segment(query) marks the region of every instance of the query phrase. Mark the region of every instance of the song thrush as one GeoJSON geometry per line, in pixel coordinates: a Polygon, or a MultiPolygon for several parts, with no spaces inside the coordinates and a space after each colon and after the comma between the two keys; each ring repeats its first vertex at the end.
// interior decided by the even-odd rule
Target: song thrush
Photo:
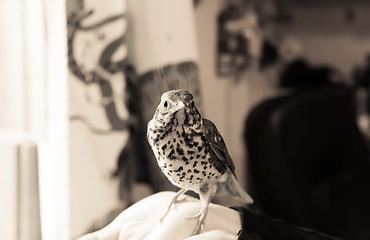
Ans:
{"type": "Polygon", "coordinates": [[[166,212],[161,220],[165,217],[173,205],[180,202],[179,197],[187,191],[190,190],[199,194],[202,205],[200,212],[195,216],[189,218],[198,218],[197,225],[192,235],[198,234],[202,230],[208,210],[208,206],[212,198],[216,194],[227,194],[232,197],[237,199],[244,204],[249,204],[253,202],[252,198],[244,191],[236,180],[235,171],[235,167],[226,147],[223,139],[216,127],[211,121],[202,117],[194,105],[193,96],[188,91],[180,90],[174,90],[166,92],[162,95],[160,103],[157,108],[153,118],[148,124],[147,133],[147,137],[156,158],[159,166],[170,182],[181,189],[174,197],[166,212]]]}

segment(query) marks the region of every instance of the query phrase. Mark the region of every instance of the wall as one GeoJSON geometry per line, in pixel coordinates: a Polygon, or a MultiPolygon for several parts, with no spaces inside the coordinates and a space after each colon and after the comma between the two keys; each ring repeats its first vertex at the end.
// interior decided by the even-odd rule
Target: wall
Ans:
{"type": "Polygon", "coordinates": [[[301,44],[304,56],[312,62],[316,64],[330,64],[337,68],[344,73],[348,73],[352,70],[353,66],[363,63],[365,54],[370,52],[370,46],[369,42],[370,38],[370,25],[368,17],[370,13],[370,5],[358,5],[354,4],[352,8],[355,14],[355,18],[353,22],[347,22],[345,16],[348,6],[344,4],[343,5],[324,7],[316,6],[304,7],[295,6],[287,9],[293,18],[293,22],[283,27],[283,33],[295,36],[301,44]]]}

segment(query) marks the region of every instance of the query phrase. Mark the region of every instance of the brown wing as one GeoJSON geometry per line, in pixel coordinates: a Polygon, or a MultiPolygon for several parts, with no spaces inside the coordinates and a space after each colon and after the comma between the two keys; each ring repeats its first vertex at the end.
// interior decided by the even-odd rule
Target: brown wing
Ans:
{"type": "Polygon", "coordinates": [[[235,167],[231,158],[229,154],[228,153],[227,148],[221,135],[218,131],[216,127],[213,122],[207,119],[203,118],[203,132],[206,142],[206,143],[209,147],[210,154],[212,159],[216,165],[218,169],[224,172],[227,167],[235,176],[235,167]]]}

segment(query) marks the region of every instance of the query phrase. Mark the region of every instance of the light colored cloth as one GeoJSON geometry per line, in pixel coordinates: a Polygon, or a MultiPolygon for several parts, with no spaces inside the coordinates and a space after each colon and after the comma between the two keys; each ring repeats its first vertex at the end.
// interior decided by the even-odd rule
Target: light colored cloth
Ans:
{"type": "Polygon", "coordinates": [[[165,212],[175,194],[174,192],[162,192],[150,196],[136,203],[121,213],[114,221],[104,228],[96,232],[83,236],[77,240],[125,240],[123,239],[138,240],[146,239],[155,240],[206,240],[210,239],[215,240],[234,240],[238,238],[237,234],[241,227],[240,217],[238,212],[226,207],[214,204],[210,204],[203,232],[195,236],[191,236],[196,225],[197,219],[186,219],[197,214],[201,210],[201,205],[200,201],[191,197],[187,197],[187,201],[178,204],[176,209],[172,208],[162,223],[159,220],[165,212]]]}

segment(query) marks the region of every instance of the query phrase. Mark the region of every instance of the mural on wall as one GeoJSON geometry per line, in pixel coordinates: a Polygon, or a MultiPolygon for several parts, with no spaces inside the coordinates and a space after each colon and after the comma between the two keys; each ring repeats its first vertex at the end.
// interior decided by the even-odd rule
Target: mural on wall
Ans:
{"type": "Polygon", "coordinates": [[[111,170],[112,176],[119,181],[119,198],[127,205],[131,205],[135,200],[132,196],[132,186],[137,182],[149,183],[147,171],[146,157],[143,153],[142,146],[145,142],[145,132],[141,114],[140,99],[136,74],[133,65],[128,62],[127,35],[127,19],[124,13],[112,14],[105,16],[100,20],[87,24],[83,22],[95,14],[99,14],[98,9],[81,8],[77,11],[71,11],[68,20],[69,31],[68,48],[69,67],[76,79],[84,84],[84,98],[87,103],[104,109],[104,114],[108,122],[102,126],[97,126],[92,118],[88,118],[80,114],[71,116],[71,121],[78,121],[83,122],[93,134],[104,135],[116,132],[128,133],[128,139],[117,151],[117,157],[113,160],[117,163],[111,170]],[[75,37],[79,34],[88,35],[84,42],[75,37]],[[99,50],[96,55],[90,53],[96,51],[99,50]],[[76,44],[80,49],[75,49],[76,44]]]}
{"type": "MultiPolygon", "coordinates": [[[[70,70],[78,80],[82,81],[86,86],[85,98],[87,102],[103,107],[110,125],[110,130],[115,131],[124,131],[127,127],[128,122],[119,116],[116,101],[122,101],[124,98],[123,92],[116,92],[118,90],[113,87],[113,81],[118,78],[122,82],[131,77],[131,73],[132,67],[127,64],[126,58],[114,59],[113,57],[116,52],[125,42],[125,33],[114,39],[112,39],[104,47],[99,55],[96,63],[90,63],[95,61],[89,58],[88,52],[104,41],[107,42],[104,32],[104,28],[124,18],[123,14],[108,16],[104,19],[89,25],[83,25],[83,20],[93,14],[95,10],[86,10],[84,9],[78,12],[71,12],[68,18],[68,62],[70,70]],[[92,33],[90,38],[83,47],[81,57],[82,61],[78,61],[75,57],[75,51],[74,47],[75,36],[80,32],[88,32],[92,33]],[[95,84],[99,87],[101,96],[95,102],[93,96],[88,92],[88,87],[95,84]]],[[[85,121],[84,117],[78,116],[74,116],[72,120],[79,119],[85,121]]],[[[89,128],[93,131],[100,133],[105,132],[95,128],[89,128]]]]}
{"type": "MultiPolygon", "coordinates": [[[[113,209],[118,208],[118,212],[132,200],[129,193],[118,196],[120,179],[113,178],[114,173],[120,153],[126,146],[127,139],[135,122],[131,98],[133,93],[131,88],[135,78],[135,72],[133,66],[127,61],[127,21],[124,1],[113,0],[104,3],[94,0],[67,1],[68,47],[68,65],[70,72],[70,112],[71,130],[70,137],[71,149],[71,183],[72,233],[77,234],[88,229],[102,227],[91,223],[108,214],[107,223],[118,213],[113,209]],[[92,196],[95,200],[83,208],[79,204],[92,196]],[[83,189],[73,189],[78,186],[86,188],[92,183],[95,187],[89,190],[83,189]],[[103,205],[99,199],[105,196],[106,200],[103,205]],[[83,196],[79,195],[78,191],[84,192],[83,196]],[[91,174],[83,174],[87,171],[91,174]]],[[[125,183],[130,184],[131,180],[125,183]]]]}

